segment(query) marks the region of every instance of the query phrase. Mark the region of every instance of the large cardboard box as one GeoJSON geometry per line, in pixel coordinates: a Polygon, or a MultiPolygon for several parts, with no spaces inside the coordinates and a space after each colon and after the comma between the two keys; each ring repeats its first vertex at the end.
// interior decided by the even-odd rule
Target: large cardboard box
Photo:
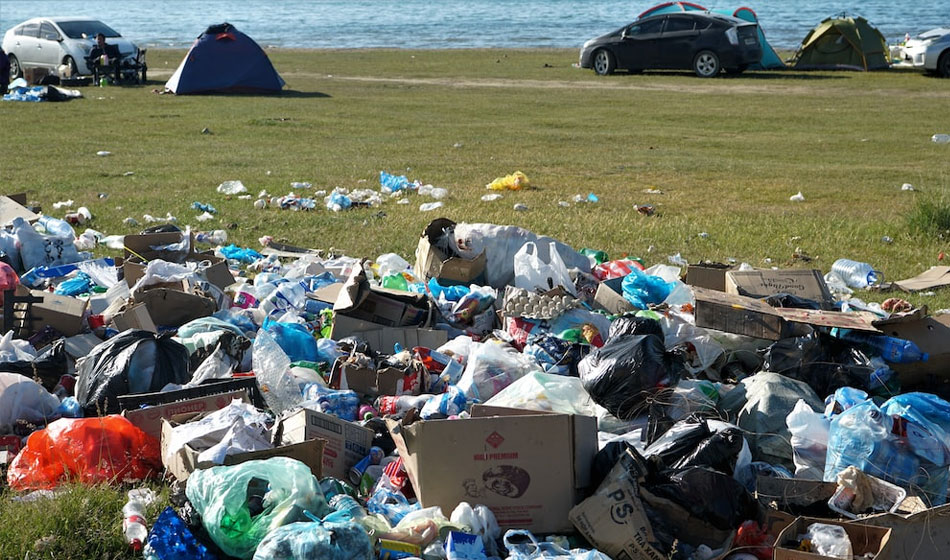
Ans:
{"type": "Polygon", "coordinates": [[[338,359],[334,364],[331,371],[330,386],[334,388],[352,390],[361,395],[368,397],[410,395],[418,395],[422,390],[427,373],[421,365],[411,370],[408,374],[397,368],[387,367],[376,369],[364,367],[338,359]]]}
{"type": "Polygon", "coordinates": [[[803,298],[821,303],[829,303],[833,300],[830,291],[825,283],[821,271],[810,269],[762,269],[741,271],[735,270],[725,272],[725,293],[759,298],[763,298],[780,293],[788,293],[803,298]]]}
{"type": "Polygon", "coordinates": [[[889,558],[888,549],[888,541],[891,533],[890,529],[855,523],[847,523],[821,518],[799,517],[795,522],[789,525],[780,533],[775,546],[773,556],[773,560],[832,560],[834,558],[813,553],[798,550],[799,541],[798,537],[807,531],[807,527],[814,523],[821,523],[840,526],[844,528],[850,539],[854,557],[869,560],[885,560],[889,558]]]}
{"type": "MultiPolygon", "coordinates": [[[[209,263],[202,270],[202,274],[210,283],[223,290],[234,283],[234,278],[227,264],[227,260],[210,253],[191,253],[185,258],[185,262],[209,263]]],[[[124,279],[130,288],[134,286],[136,282],[144,276],[147,266],[140,262],[125,261],[122,266],[124,279]]]]}
{"type": "Polygon", "coordinates": [[[451,511],[462,501],[483,504],[491,509],[501,527],[527,529],[539,534],[572,530],[567,514],[579,500],[581,491],[589,485],[591,461],[597,450],[596,419],[589,417],[475,405],[470,419],[419,421],[406,426],[390,419],[387,423],[419,500],[424,507],[440,506],[445,511],[451,511]]]}
{"type": "MultiPolygon", "coordinates": [[[[299,460],[309,467],[314,476],[320,479],[323,475],[322,466],[322,460],[325,441],[321,439],[314,439],[299,443],[283,445],[270,449],[225,456],[224,465],[236,465],[250,460],[265,459],[273,457],[288,457],[299,460]]],[[[165,468],[180,481],[185,481],[195,470],[208,468],[216,465],[198,460],[199,451],[186,444],[165,464],[165,468]]],[[[162,457],[165,458],[172,430],[180,422],[196,415],[193,414],[181,414],[168,419],[162,419],[162,432],[161,445],[162,457]]]]}
{"type": "Polygon", "coordinates": [[[421,346],[429,348],[436,348],[446,343],[448,339],[448,333],[442,330],[420,327],[407,327],[395,328],[372,322],[337,314],[334,318],[333,326],[331,332],[331,338],[337,340],[354,335],[364,339],[372,350],[388,354],[393,352],[394,345],[398,343],[406,350],[416,346],[421,346]]]}
{"type": "Polygon", "coordinates": [[[701,263],[687,266],[685,277],[685,283],[691,286],[720,291],[725,291],[726,287],[726,272],[735,268],[736,266],[719,263],[701,263]]]}
{"type": "MultiPolygon", "coordinates": [[[[69,337],[82,333],[84,326],[84,314],[87,304],[86,300],[39,290],[30,290],[22,285],[17,287],[16,292],[17,296],[31,295],[35,297],[43,298],[43,302],[30,304],[30,317],[32,321],[32,333],[47,325],[52,327],[65,336],[69,337]]],[[[31,333],[26,330],[25,325],[20,324],[21,336],[27,336],[31,333]]],[[[17,304],[18,309],[24,309],[26,304],[17,304]]]]}
{"type": "Polygon", "coordinates": [[[636,310],[634,306],[622,296],[622,285],[623,277],[608,280],[600,283],[594,297],[594,302],[610,314],[619,314],[636,310]]]}
{"type": "Polygon", "coordinates": [[[191,292],[191,287],[187,281],[183,281],[171,287],[163,285],[140,290],[134,295],[134,301],[145,305],[150,317],[155,325],[177,327],[198,318],[210,316],[217,311],[217,305],[213,299],[191,292]]]}
{"type": "Polygon", "coordinates": [[[346,480],[349,469],[369,454],[375,433],[370,429],[348,421],[314,410],[305,408],[297,411],[281,420],[282,441],[286,443],[299,443],[319,438],[326,441],[322,463],[322,468],[325,475],[346,480]]]}
{"type": "Polygon", "coordinates": [[[235,398],[248,402],[246,391],[239,390],[196,398],[188,399],[170,403],[123,411],[122,415],[146,433],[160,441],[162,437],[162,420],[171,418],[180,414],[211,412],[222,409],[230,404],[235,398]]]}
{"type": "Polygon", "coordinates": [[[466,259],[458,257],[450,257],[434,245],[436,241],[442,234],[444,228],[454,227],[455,223],[444,218],[440,218],[430,223],[422,233],[415,254],[416,261],[414,268],[414,272],[417,277],[426,280],[430,278],[435,278],[443,285],[481,283],[486,265],[486,255],[484,251],[473,259],[466,259]]]}

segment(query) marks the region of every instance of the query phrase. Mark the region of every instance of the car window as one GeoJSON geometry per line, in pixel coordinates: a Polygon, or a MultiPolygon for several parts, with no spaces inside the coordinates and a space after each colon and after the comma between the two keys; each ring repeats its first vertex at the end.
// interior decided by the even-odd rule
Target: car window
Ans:
{"type": "Polygon", "coordinates": [[[39,23],[28,23],[21,26],[18,30],[17,35],[20,35],[30,37],[38,37],[39,27],[40,27],[39,23]]]}
{"type": "Polygon", "coordinates": [[[59,34],[54,27],[50,24],[45,22],[40,25],[39,37],[44,39],[55,40],[59,39],[59,34]]]}
{"type": "Polygon", "coordinates": [[[693,30],[695,26],[694,20],[690,18],[678,17],[673,17],[668,18],[666,26],[664,29],[664,33],[680,32],[693,30]]]}
{"type": "Polygon", "coordinates": [[[658,18],[656,19],[639,22],[629,27],[627,34],[631,36],[659,33],[663,22],[663,18],[658,18]]]}
{"type": "Polygon", "coordinates": [[[94,38],[96,34],[101,33],[107,38],[116,38],[121,36],[120,34],[102,22],[95,20],[78,20],[76,21],[69,21],[59,22],[58,24],[64,34],[70,38],[75,39],[82,38],[84,33],[87,38],[94,38]]]}

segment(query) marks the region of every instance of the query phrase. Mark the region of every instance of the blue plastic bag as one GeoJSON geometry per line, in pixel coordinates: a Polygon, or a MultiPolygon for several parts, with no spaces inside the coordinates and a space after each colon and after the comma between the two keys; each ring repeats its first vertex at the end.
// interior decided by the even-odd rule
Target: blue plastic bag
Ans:
{"type": "Polygon", "coordinates": [[[286,525],[270,532],[259,545],[254,555],[253,560],[374,560],[373,545],[364,529],[358,524],[299,522],[286,525]]]}
{"type": "Polygon", "coordinates": [[[83,272],[79,272],[73,277],[60,283],[54,290],[54,294],[69,296],[74,296],[90,292],[92,288],[95,284],[91,278],[83,272]]]}
{"type": "Polygon", "coordinates": [[[231,260],[236,260],[244,264],[251,264],[264,257],[259,253],[249,248],[242,248],[232,244],[218,249],[225,258],[231,260]]]}
{"type": "Polygon", "coordinates": [[[218,560],[216,556],[209,551],[206,546],[199,542],[184,522],[171,507],[166,507],[161,513],[149,532],[148,538],[143,552],[146,560],[218,560]]]}
{"type": "Polygon", "coordinates": [[[660,277],[647,274],[634,267],[628,275],[622,280],[622,296],[638,309],[647,309],[649,305],[662,303],[670,294],[675,286],[674,282],[667,282],[660,277]]]}
{"type": "Polygon", "coordinates": [[[266,319],[262,328],[271,334],[292,362],[301,361],[318,362],[319,358],[317,342],[312,334],[303,324],[272,321],[266,319]]]}

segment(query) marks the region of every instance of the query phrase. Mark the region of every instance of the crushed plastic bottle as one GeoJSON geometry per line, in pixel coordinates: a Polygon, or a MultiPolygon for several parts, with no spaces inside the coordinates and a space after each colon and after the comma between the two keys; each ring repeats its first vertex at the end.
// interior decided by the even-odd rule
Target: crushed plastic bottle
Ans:
{"type": "Polygon", "coordinates": [[[123,533],[126,541],[133,550],[141,551],[148,535],[145,517],[145,509],[155,498],[154,492],[146,487],[128,491],[128,500],[122,510],[123,516],[123,533]]]}
{"type": "Polygon", "coordinates": [[[488,202],[494,201],[503,198],[503,195],[499,193],[492,193],[481,196],[481,201],[488,202]]]}
{"type": "Polygon", "coordinates": [[[312,188],[312,183],[308,182],[292,182],[291,184],[291,188],[298,189],[308,189],[312,188]]]}
{"type": "Polygon", "coordinates": [[[950,134],[945,134],[940,133],[934,134],[931,138],[932,142],[940,144],[946,144],[950,143],[950,134]]]}
{"type": "Polygon", "coordinates": [[[420,205],[419,210],[422,212],[426,212],[430,211],[435,210],[444,206],[444,203],[440,201],[436,202],[424,203],[420,205]]]}
{"type": "Polygon", "coordinates": [[[438,200],[445,198],[448,194],[448,190],[444,188],[436,187],[427,184],[427,185],[420,185],[417,192],[421,195],[429,196],[438,200]]]}
{"type": "Polygon", "coordinates": [[[211,232],[199,232],[195,234],[195,240],[199,243],[215,245],[224,245],[228,239],[228,233],[224,230],[215,230],[211,232]]]}

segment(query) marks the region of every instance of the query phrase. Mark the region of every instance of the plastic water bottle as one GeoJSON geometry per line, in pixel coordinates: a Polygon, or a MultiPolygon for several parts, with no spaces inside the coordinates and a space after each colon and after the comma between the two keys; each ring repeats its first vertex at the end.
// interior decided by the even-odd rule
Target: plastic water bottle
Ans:
{"type": "Polygon", "coordinates": [[[226,230],[215,230],[211,232],[199,232],[195,234],[195,240],[199,243],[215,245],[223,245],[227,242],[228,236],[226,230]]]}
{"type": "Polygon", "coordinates": [[[141,550],[148,535],[148,531],[145,520],[145,511],[146,503],[141,494],[134,490],[129,492],[129,499],[122,509],[123,515],[123,531],[126,541],[133,550],[137,551],[141,550]]]}
{"type": "Polygon", "coordinates": [[[945,144],[950,143],[950,134],[934,134],[931,139],[935,143],[941,144],[945,144]]]}
{"type": "Polygon", "coordinates": [[[864,288],[878,283],[883,277],[879,271],[874,270],[870,264],[862,262],[846,259],[837,259],[832,266],[832,272],[841,278],[849,287],[856,288],[864,288]]]}
{"type": "Polygon", "coordinates": [[[831,334],[839,339],[872,348],[887,362],[903,364],[929,360],[929,354],[921,351],[919,347],[912,341],[884,335],[876,335],[847,329],[833,328],[831,334]]]}
{"type": "Polygon", "coordinates": [[[863,471],[869,469],[869,460],[876,449],[891,431],[892,423],[891,417],[883,413],[870,399],[848,409],[833,419],[831,423],[823,480],[827,482],[837,481],[837,473],[849,466],[854,466],[863,471]]]}

